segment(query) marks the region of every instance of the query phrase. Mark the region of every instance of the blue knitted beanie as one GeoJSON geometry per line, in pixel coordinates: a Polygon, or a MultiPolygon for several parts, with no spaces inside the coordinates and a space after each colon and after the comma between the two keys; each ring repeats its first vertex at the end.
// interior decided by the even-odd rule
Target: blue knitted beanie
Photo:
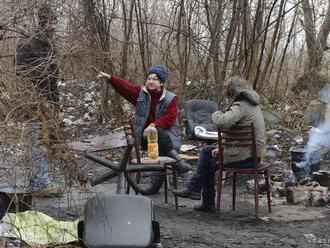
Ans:
{"type": "Polygon", "coordinates": [[[165,68],[161,66],[154,66],[150,67],[150,68],[147,74],[148,75],[153,74],[153,73],[157,75],[159,79],[162,83],[165,83],[167,79],[167,72],[165,68]]]}

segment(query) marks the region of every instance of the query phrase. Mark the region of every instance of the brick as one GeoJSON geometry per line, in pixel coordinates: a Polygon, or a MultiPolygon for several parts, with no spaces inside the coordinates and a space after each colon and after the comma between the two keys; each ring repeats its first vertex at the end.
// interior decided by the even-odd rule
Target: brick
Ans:
{"type": "Polygon", "coordinates": [[[329,188],[320,186],[316,183],[317,184],[309,184],[312,186],[300,186],[288,187],[286,191],[286,195],[287,203],[296,205],[297,204],[305,204],[311,206],[320,206],[324,205],[325,200],[324,200],[328,190],[328,189],[329,188]]]}
{"type": "Polygon", "coordinates": [[[286,195],[287,203],[296,205],[297,204],[306,203],[309,201],[311,194],[309,188],[305,186],[295,186],[291,187],[288,187],[286,191],[286,195]]]}

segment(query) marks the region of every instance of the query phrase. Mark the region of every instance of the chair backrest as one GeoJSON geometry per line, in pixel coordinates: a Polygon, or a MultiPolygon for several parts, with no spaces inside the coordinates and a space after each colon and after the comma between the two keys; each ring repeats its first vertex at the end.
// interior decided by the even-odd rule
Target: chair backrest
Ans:
{"type": "Polygon", "coordinates": [[[190,100],[186,102],[184,108],[185,112],[185,131],[187,136],[193,138],[195,137],[194,132],[194,130],[196,126],[200,126],[204,127],[207,131],[217,131],[217,130],[216,126],[212,123],[212,113],[213,113],[218,110],[218,106],[217,105],[214,101],[206,100],[190,100]]]}
{"type": "Polygon", "coordinates": [[[218,135],[219,157],[219,161],[221,166],[223,166],[223,158],[222,154],[225,147],[243,147],[250,148],[252,157],[255,167],[258,166],[257,150],[256,145],[254,126],[253,122],[252,124],[241,125],[243,124],[238,124],[234,126],[229,129],[218,128],[218,135]]]}
{"type": "MultiPolygon", "coordinates": [[[[142,163],[141,162],[140,148],[136,141],[134,133],[134,128],[133,120],[130,120],[124,123],[124,132],[127,140],[128,136],[129,137],[133,140],[133,144],[137,161],[138,164],[142,163]]],[[[130,163],[131,161],[132,157],[131,159],[130,157],[130,163]]]]}

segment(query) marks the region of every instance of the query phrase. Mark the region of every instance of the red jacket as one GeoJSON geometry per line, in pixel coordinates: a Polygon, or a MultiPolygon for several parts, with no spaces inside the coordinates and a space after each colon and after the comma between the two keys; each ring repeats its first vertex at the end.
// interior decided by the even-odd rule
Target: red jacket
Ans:
{"type": "MultiPolygon", "coordinates": [[[[156,107],[162,94],[163,89],[159,92],[148,91],[151,97],[150,111],[146,125],[147,126],[152,123],[157,127],[167,129],[174,125],[175,125],[176,119],[178,115],[178,101],[177,97],[173,98],[164,115],[159,118],[160,119],[155,120],[155,115],[156,107]]],[[[119,77],[112,76],[110,82],[114,89],[118,93],[135,106],[140,91],[142,87],[141,85],[135,85],[119,77]]]]}

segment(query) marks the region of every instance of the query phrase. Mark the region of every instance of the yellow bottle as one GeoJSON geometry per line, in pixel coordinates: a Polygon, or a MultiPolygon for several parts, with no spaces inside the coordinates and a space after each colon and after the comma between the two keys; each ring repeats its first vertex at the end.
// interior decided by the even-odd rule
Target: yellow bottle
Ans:
{"type": "Polygon", "coordinates": [[[148,159],[155,160],[157,160],[159,155],[158,146],[158,136],[157,129],[154,127],[149,127],[149,132],[147,136],[148,144],[147,148],[148,152],[148,159]]]}

